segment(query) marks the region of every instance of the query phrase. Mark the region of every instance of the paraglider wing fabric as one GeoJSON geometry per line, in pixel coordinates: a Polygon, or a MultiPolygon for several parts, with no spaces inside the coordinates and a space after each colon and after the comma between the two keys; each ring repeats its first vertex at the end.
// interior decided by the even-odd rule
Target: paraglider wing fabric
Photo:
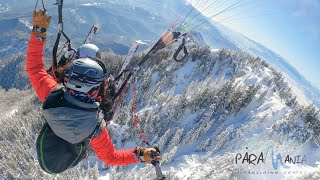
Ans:
{"type": "Polygon", "coordinates": [[[121,74],[123,72],[130,62],[134,54],[137,50],[140,44],[140,43],[136,41],[131,44],[133,45],[131,45],[128,53],[122,66],[119,74],[121,74]]]}
{"type": "Polygon", "coordinates": [[[160,50],[176,42],[181,34],[180,32],[172,32],[169,30],[167,30],[161,37],[158,41],[150,51],[150,52],[160,50]]]}
{"type": "Polygon", "coordinates": [[[167,32],[161,37],[161,39],[165,46],[171,45],[170,44],[174,39],[173,33],[172,32],[168,30],[169,31],[165,31],[167,32]]]}

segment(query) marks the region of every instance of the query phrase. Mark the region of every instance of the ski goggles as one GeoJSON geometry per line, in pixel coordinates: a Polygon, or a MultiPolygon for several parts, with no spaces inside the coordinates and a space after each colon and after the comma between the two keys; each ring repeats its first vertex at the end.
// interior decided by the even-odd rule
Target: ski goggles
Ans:
{"type": "MultiPolygon", "coordinates": [[[[97,78],[89,77],[85,75],[78,73],[74,71],[66,70],[64,76],[65,74],[65,81],[76,86],[80,86],[93,87],[100,85],[104,80],[107,76],[107,75],[105,72],[101,77],[97,78]]],[[[88,71],[90,71],[89,69],[88,71]]],[[[93,69],[92,71],[94,71],[93,69]]]]}

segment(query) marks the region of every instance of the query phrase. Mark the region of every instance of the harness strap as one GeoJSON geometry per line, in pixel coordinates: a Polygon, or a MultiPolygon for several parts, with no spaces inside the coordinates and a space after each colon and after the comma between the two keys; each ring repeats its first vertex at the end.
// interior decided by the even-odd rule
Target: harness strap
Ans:
{"type": "Polygon", "coordinates": [[[117,101],[116,105],[113,110],[111,117],[106,121],[107,123],[112,120],[115,113],[122,99],[129,82],[129,80],[133,73],[130,73],[128,76],[120,89],[116,94],[113,99],[114,100],[119,96],[118,100],[117,101]]]}
{"type": "MultiPolygon", "coordinates": [[[[44,12],[45,14],[46,10],[44,0],[42,0],[42,4],[44,12]]],[[[38,1],[40,0],[37,0],[36,3],[34,10],[35,8],[35,11],[38,5],[38,1]]]]}
{"type": "Polygon", "coordinates": [[[180,62],[186,59],[188,55],[189,54],[185,45],[185,38],[183,38],[182,41],[182,43],[178,48],[174,54],[173,57],[176,62],[180,62]],[[184,56],[180,59],[177,58],[179,54],[182,50],[183,48],[184,56]]]}
{"type": "MultiPolygon", "coordinates": [[[[57,58],[58,52],[58,48],[61,36],[62,34],[67,41],[64,45],[63,47],[65,47],[67,43],[68,45],[68,50],[72,49],[71,46],[70,40],[66,34],[64,33],[63,28],[63,19],[62,12],[63,4],[63,0],[57,0],[55,4],[56,5],[58,5],[58,14],[59,18],[58,27],[59,32],[58,32],[55,43],[53,48],[52,55],[53,60],[52,61],[52,66],[51,70],[54,77],[56,81],[58,79],[55,70],[56,70],[58,65],[57,58]]],[[[60,55],[60,52],[59,53],[60,55]]]]}
{"type": "Polygon", "coordinates": [[[142,140],[146,145],[151,146],[148,141],[146,137],[140,128],[138,124],[138,115],[136,111],[136,107],[137,101],[136,103],[137,99],[136,101],[137,98],[135,86],[135,81],[133,81],[132,86],[133,86],[132,89],[133,100],[132,105],[133,117],[134,115],[133,119],[133,123],[136,128],[142,139],[142,140]]]}

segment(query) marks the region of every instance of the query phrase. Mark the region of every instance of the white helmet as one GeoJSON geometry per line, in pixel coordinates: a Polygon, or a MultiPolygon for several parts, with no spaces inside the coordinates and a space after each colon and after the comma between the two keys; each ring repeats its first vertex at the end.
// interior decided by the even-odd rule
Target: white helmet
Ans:
{"type": "Polygon", "coordinates": [[[84,44],[78,48],[76,56],[77,60],[79,58],[89,58],[93,60],[101,60],[101,55],[99,51],[99,49],[96,45],[92,44],[84,44]]]}
{"type": "Polygon", "coordinates": [[[107,73],[103,63],[87,58],[82,58],[74,60],[71,64],[69,64],[66,70],[64,75],[65,79],[66,87],[79,92],[88,93],[90,94],[92,90],[93,90],[97,89],[104,80],[106,77],[107,73]]]}

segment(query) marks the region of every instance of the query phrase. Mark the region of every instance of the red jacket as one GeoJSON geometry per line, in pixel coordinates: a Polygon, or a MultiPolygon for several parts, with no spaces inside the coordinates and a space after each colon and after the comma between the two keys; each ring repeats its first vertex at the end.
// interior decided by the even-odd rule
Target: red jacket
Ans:
{"type": "MultiPolygon", "coordinates": [[[[29,42],[27,53],[26,71],[30,80],[30,82],[40,100],[44,102],[46,98],[50,93],[50,92],[56,88],[57,84],[53,77],[48,74],[44,67],[43,60],[43,56],[44,42],[39,40],[32,35],[29,42]]],[[[90,144],[98,157],[107,164],[112,166],[121,165],[126,165],[136,163],[140,161],[136,160],[133,151],[133,149],[129,150],[116,150],[112,142],[111,136],[109,134],[106,128],[104,128],[100,135],[96,137],[91,140],[90,144]]]]}

